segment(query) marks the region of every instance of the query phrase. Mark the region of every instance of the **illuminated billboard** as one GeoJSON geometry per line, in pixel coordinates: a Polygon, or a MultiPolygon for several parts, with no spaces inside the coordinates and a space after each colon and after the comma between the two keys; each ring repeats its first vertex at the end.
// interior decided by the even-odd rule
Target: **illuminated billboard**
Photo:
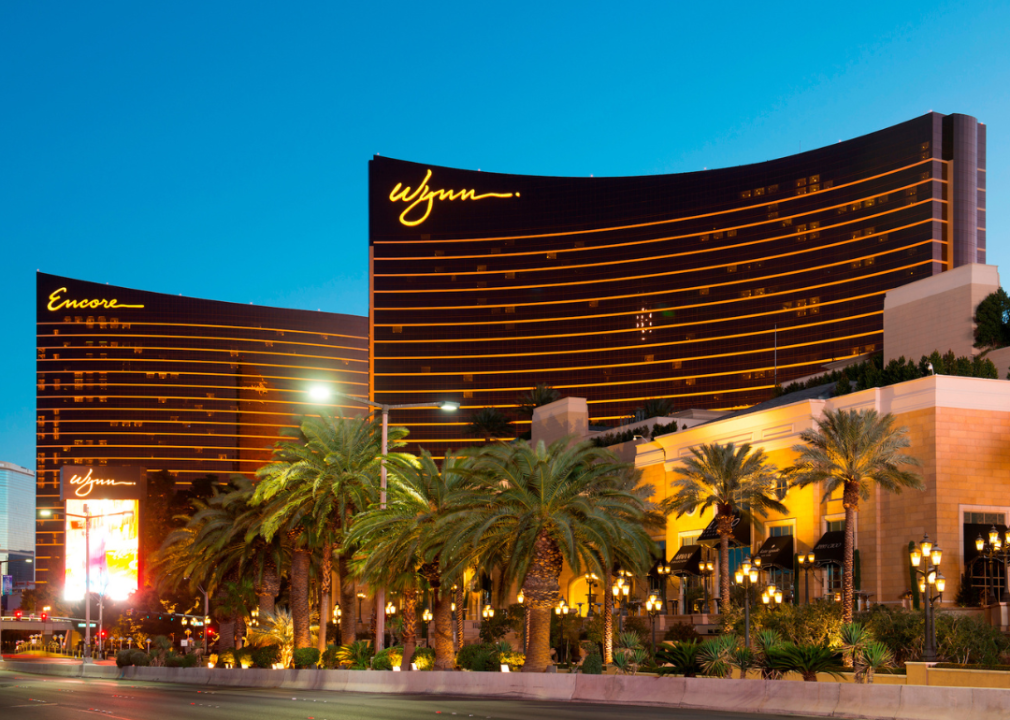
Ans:
{"type": "Polygon", "coordinates": [[[67,500],[66,505],[66,553],[64,599],[76,602],[84,598],[86,578],[86,558],[90,550],[90,590],[113,600],[124,600],[138,589],[139,525],[139,501],[134,499],[67,500]],[[86,537],[86,515],[90,517],[90,537],[86,537]]]}
{"type": "Polygon", "coordinates": [[[68,465],[61,468],[61,496],[65,504],[65,561],[64,598],[69,601],[78,601],[84,598],[87,574],[90,567],[90,591],[113,600],[124,600],[139,588],[139,536],[140,502],[146,491],[146,475],[142,468],[68,465]]]}

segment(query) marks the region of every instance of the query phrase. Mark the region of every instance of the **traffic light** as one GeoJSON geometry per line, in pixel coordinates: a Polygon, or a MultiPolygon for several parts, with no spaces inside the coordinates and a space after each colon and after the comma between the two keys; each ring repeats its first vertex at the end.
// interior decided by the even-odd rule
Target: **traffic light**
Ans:
{"type": "Polygon", "coordinates": [[[41,616],[41,621],[44,622],[48,621],[49,618],[48,613],[42,611],[41,616]]]}
{"type": "Polygon", "coordinates": [[[15,620],[19,622],[22,618],[22,610],[18,608],[15,612],[15,620]]]}
{"type": "Polygon", "coordinates": [[[103,629],[101,632],[101,638],[104,640],[107,636],[107,630],[103,629]]]}

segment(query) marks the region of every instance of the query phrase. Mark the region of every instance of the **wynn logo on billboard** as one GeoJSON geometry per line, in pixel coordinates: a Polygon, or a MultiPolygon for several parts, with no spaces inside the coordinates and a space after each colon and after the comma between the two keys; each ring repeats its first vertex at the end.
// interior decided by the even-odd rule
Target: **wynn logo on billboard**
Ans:
{"type": "Polygon", "coordinates": [[[141,499],[145,496],[146,476],[143,469],[134,467],[108,467],[77,465],[64,465],[60,471],[61,502],[70,499],[141,499]]]}

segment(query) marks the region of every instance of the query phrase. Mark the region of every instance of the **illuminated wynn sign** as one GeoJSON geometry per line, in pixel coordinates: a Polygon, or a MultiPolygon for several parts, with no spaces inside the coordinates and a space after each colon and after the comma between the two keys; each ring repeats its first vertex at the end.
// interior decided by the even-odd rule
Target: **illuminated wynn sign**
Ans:
{"type": "Polygon", "coordinates": [[[468,200],[475,201],[490,198],[506,198],[519,197],[519,193],[483,193],[478,195],[474,189],[451,190],[444,189],[432,190],[428,184],[432,176],[432,172],[429,168],[422,182],[416,189],[409,186],[404,187],[402,183],[397,183],[389,195],[389,200],[395,203],[400,202],[408,204],[399,217],[401,224],[411,227],[419,225],[428,218],[432,210],[435,200],[445,201],[468,200]]]}

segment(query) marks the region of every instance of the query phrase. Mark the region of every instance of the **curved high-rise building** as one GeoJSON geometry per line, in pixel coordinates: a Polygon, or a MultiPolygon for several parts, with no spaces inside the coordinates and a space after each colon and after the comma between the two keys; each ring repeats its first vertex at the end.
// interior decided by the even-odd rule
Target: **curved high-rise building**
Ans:
{"type": "MultiPolygon", "coordinates": [[[[282,427],[295,427],[297,416],[320,410],[308,397],[312,385],[321,384],[359,398],[368,398],[368,325],[364,317],[236,304],[140,291],[39,273],[37,279],[37,502],[40,511],[57,509],[60,499],[60,468],[65,465],[126,466],[173,473],[180,486],[209,475],[225,479],[231,473],[251,474],[267,459],[282,427]]],[[[63,571],[63,524],[58,515],[37,518],[37,582],[53,582],[63,571]]],[[[349,401],[330,401],[327,411],[360,414],[362,406],[349,401]]]]}
{"type": "Polygon", "coordinates": [[[371,322],[373,399],[384,404],[456,399],[463,407],[456,418],[431,410],[404,410],[392,419],[411,428],[412,440],[436,453],[474,441],[464,430],[470,410],[492,406],[511,412],[518,396],[540,382],[588,400],[592,420],[613,423],[630,416],[648,398],[668,398],[678,407],[739,408],[769,398],[778,384],[821,371],[823,364],[881,350],[883,295],[892,288],[960,265],[985,261],[985,127],[969,116],[932,114],[822,149],[753,165],[674,175],[615,178],[534,177],[461,170],[376,157],[370,163],[371,322]]]}

